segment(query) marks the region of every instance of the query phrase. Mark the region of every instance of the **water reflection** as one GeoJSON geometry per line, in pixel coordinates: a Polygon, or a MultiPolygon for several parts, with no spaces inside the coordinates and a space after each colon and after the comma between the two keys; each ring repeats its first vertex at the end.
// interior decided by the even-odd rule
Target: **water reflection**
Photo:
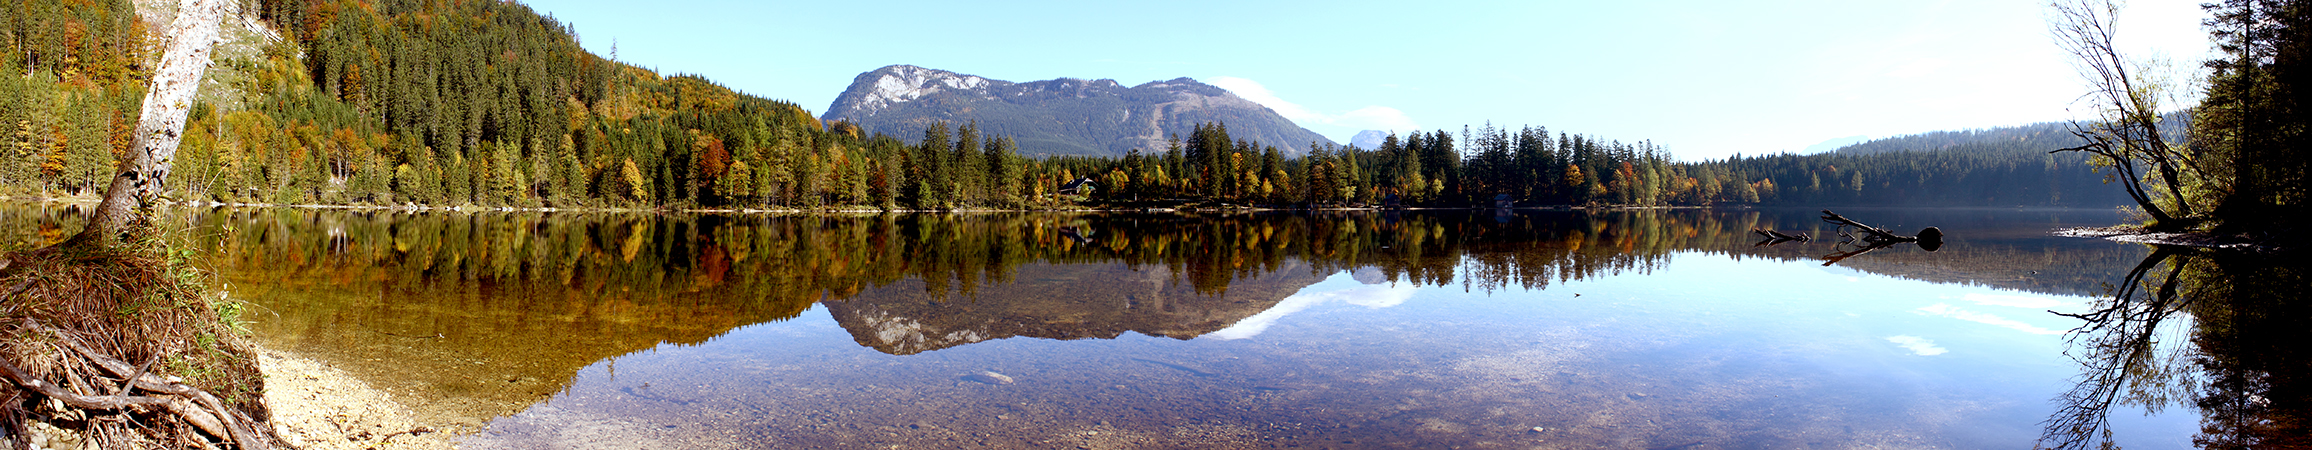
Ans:
{"type": "MultiPolygon", "coordinates": [[[[1928,318],[2039,335],[2057,326],[1968,308],[2044,309],[2045,298],[2095,293],[2146,254],[2140,247],[2046,237],[2047,228],[2109,222],[2109,215],[2037,211],[1869,211],[1873,223],[1905,229],[1932,224],[1951,230],[1949,250],[1890,248],[1848,258],[1824,272],[1787,273],[1783,261],[1810,268],[1829,243],[1750,246],[1751,228],[1826,235],[1811,211],[1629,211],[1607,212],[1235,214],[1224,215],[1018,214],[830,217],[495,213],[458,214],[218,209],[179,212],[236,296],[259,304],[257,334],[269,345],[313,356],[415,399],[429,420],[491,429],[505,446],[595,424],[702,446],[699,430],[746,430],[748,441],[848,447],[873,444],[888,432],[914,444],[1054,445],[1017,435],[985,436],[986,430],[1067,425],[1086,443],[1240,443],[1264,436],[1356,446],[1507,445],[1537,438],[1612,446],[1850,443],[1921,444],[1916,436],[1953,434],[1905,419],[1980,415],[1991,407],[1883,403],[1891,380],[1917,381],[1916,369],[1853,368],[1851,361],[1903,365],[1875,352],[1979,362],[1985,340],[1904,322],[1928,318]],[[1883,293],[1848,294],[1820,284],[1872,275],[1994,288],[1953,291],[1949,299],[1894,305],[1883,293]],[[1674,295],[1593,289],[1619,282],[1682,287],[1674,295]],[[1847,379],[1787,373],[1795,367],[1865,374],[1847,379]],[[1160,437],[1163,427],[1197,430],[1207,441],[1160,437]],[[1344,319],[1348,311],[1385,311],[1388,318],[1344,319]],[[1656,279],[1675,260],[1694,270],[1656,279]],[[1842,324],[1854,316],[1881,321],[1877,327],[1842,324]]],[[[0,221],[16,237],[77,219],[12,212],[0,221]]],[[[2011,442],[1947,436],[1936,442],[2011,442]]]]}
{"type": "Polygon", "coordinates": [[[2109,446],[2114,434],[2111,423],[2114,408],[2130,407],[2153,411],[2171,407],[2196,408],[2203,426],[2193,443],[2206,448],[2300,448],[2312,445],[2312,425],[2306,422],[2312,386],[2295,382],[2312,368],[2301,343],[2312,341],[2312,331],[2302,325],[2312,314],[2302,297],[2305,269],[2301,260],[2283,256],[2156,245],[2156,249],[2110,288],[2112,293],[2083,313],[2058,313],[2084,322],[2067,336],[2069,354],[2082,366],[2078,384],[2060,398],[2061,409],[2046,421],[2043,445],[2063,449],[2109,446]]]}
{"type": "Polygon", "coordinates": [[[1415,290],[1410,284],[1400,284],[1389,281],[1386,275],[1371,267],[1355,271],[1354,279],[1364,285],[1343,289],[1311,292],[1305,290],[1287,297],[1271,307],[1237,321],[1228,327],[1211,333],[1209,337],[1227,340],[1251,338],[1258,335],[1283,317],[1331,302],[1338,302],[1372,308],[1384,308],[1399,305],[1410,299],[1415,290]]]}

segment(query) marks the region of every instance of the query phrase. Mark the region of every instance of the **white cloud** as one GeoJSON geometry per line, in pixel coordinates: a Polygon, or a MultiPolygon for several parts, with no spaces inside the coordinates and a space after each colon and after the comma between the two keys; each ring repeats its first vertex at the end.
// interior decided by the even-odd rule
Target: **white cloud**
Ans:
{"type": "Polygon", "coordinates": [[[2042,328],[2012,319],[2005,318],[1997,315],[1964,310],[1947,304],[1938,303],[1917,309],[1918,313],[1926,315],[1946,317],[2008,328],[2033,334],[2050,335],[2062,334],[2064,331],[2042,328]]]}
{"type": "Polygon", "coordinates": [[[1296,121],[1322,121],[1324,117],[1305,107],[1282,99],[1264,86],[1249,79],[1222,76],[1211,78],[1205,82],[1230,91],[1238,96],[1270,108],[1286,118],[1296,121]]]}
{"type": "Polygon", "coordinates": [[[2049,297],[2039,297],[1970,293],[1964,295],[1962,299],[1979,305],[1992,306],[2002,306],[2037,309],[2048,309],[2066,305],[2064,301],[2049,297]]]}
{"type": "Polygon", "coordinates": [[[1421,129],[1412,119],[1403,112],[1394,108],[1376,105],[1353,110],[1343,114],[1339,119],[1339,124],[1357,128],[1396,131],[1412,131],[1421,129]]]}
{"type": "Polygon", "coordinates": [[[1886,340],[1904,348],[1916,355],[1925,356],[1932,356],[1946,353],[1949,351],[1935,344],[1931,340],[1919,337],[1904,335],[1886,337],[1886,340]]]}
{"type": "Polygon", "coordinates": [[[1222,76],[1209,78],[1203,82],[1228,90],[1238,96],[1275,110],[1278,114],[1304,126],[1317,125],[1327,125],[1359,129],[1374,129],[1396,131],[1409,131],[1421,129],[1417,123],[1401,110],[1386,106],[1372,105],[1338,114],[1326,114],[1283,99],[1260,83],[1244,78],[1222,76]]]}

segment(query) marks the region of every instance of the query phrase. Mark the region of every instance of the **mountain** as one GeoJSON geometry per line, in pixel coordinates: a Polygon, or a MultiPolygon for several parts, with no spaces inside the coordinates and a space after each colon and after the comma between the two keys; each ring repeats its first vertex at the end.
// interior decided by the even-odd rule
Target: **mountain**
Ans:
{"type": "Polygon", "coordinates": [[[1224,89],[1184,77],[1126,87],[1111,79],[1089,80],[1066,78],[1018,83],[908,65],[893,65],[863,73],[830,105],[822,119],[829,121],[848,121],[874,132],[888,133],[909,140],[919,139],[925,127],[940,120],[955,125],[976,120],[985,135],[1013,136],[1023,155],[1122,155],[1135,148],[1148,152],[1163,152],[1171,135],[1187,136],[1198,123],[1225,122],[1231,136],[1278,148],[1285,155],[1302,155],[1311,143],[1333,144],[1329,139],[1303,128],[1266,107],[1237,96],[1224,89]]]}
{"type": "Polygon", "coordinates": [[[1852,145],[1868,141],[1868,136],[1858,135],[1831,139],[1806,147],[1798,153],[1803,155],[1807,155],[1831,152],[1852,145]]]}
{"type": "MultiPolygon", "coordinates": [[[[2081,145],[2086,142],[2071,133],[2070,124],[2062,122],[2043,122],[2016,126],[1975,129],[1938,131],[1861,141],[1837,147],[1835,153],[1843,154],[1866,155],[1905,151],[1927,151],[1948,150],[1977,153],[2015,152],[2032,153],[2081,145]]],[[[2191,116],[2184,111],[2172,111],[2161,115],[2159,130],[2170,142],[2181,142],[2187,139],[2191,116]]],[[[1812,154],[1817,147],[1809,147],[1807,153],[1812,154]]],[[[1832,140],[1816,146],[1823,146],[1839,140],[1832,140]]]]}
{"type": "Polygon", "coordinates": [[[1389,133],[1379,130],[1363,130],[1352,137],[1350,145],[1369,150],[1374,149],[1379,149],[1384,142],[1389,133]]]}

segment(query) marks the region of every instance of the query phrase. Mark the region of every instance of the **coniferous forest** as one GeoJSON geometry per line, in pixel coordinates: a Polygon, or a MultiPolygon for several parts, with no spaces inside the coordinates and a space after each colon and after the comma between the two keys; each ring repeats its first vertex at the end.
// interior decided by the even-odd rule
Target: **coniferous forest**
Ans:
{"type": "MultiPolygon", "coordinates": [[[[1659,145],[1525,127],[1425,131],[1392,136],[1376,149],[1312,144],[1302,156],[1232,138],[1224,123],[1210,123],[1162,148],[1137,150],[1121,157],[1022,157],[1009,137],[987,135],[970,122],[932,126],[920,136],[892,136],[846,123],[823,123],[795,104],[743,94],[696,75],[665,75],[586,52],[568,26],[517,3],[474,0],[245,0],[240,22],[262,24],[219,54],[210,92],[192,115],[171,187],[179,199],[237,203],[621,208],[1024,208],[1199,203],[1273,206],[1489,206],[1504,198],[1519,205],[2112,206],[2127,202],[2080,154],[2047,154],[2078,139],[2054,124],[1881,139],[1827,154],[1738,156],[1720,160],[1676,161],[1659,145]],[[1094,188],[1062,191],[1062,187],[1083,178],[1094,188]]],[[[11,49],[0,61],[0,164],[0,196],[92,195],[127,148],[148,58],[161,41],[128,0],[14,2],[0,12],[0,39],[11,49]]]]}

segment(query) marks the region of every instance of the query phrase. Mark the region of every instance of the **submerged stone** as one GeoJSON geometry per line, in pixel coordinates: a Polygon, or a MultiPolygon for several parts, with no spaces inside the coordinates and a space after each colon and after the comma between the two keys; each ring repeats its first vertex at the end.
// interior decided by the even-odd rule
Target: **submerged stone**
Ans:
{"type": "Polygon", "coordinates": [[[1006,375],[991,371],[983,371],[983,372],[962,376],[962,380],[991,385],[1008,385],[1016,383],[1013,378],[1006,375]]]}

